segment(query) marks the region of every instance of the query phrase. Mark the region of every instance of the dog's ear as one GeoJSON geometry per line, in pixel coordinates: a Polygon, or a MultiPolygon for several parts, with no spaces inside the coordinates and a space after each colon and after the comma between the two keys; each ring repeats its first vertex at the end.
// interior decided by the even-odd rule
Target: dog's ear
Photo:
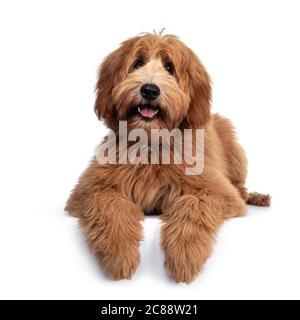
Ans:
{"type": "Polygon", "coordinates": [[[118,121],[116,112],[115,112],[112,100],[112,92],[115,85],[128,70],[126,70],[127,66],[126,64],[128,55],[130,51],[131,46],[133,43],[133,38],[122,43],[120,47],[109,55],[105,59],[100,67],[98,79],[96,87],[96,99],[94,107],[95,112],[98,118],[105,121],[106,125],[111,128],[115,127],[118,121]]]}
{"type": "Polygon", "coordinates": [[[188,68],[188,82],[190,97],[190,105],[184,122],[186,127],[193,128],[202,128],[206,125],[210,118],[211,113],[210,109],[211,103],[211,82],[210,77],[205,68],[194,53],[192,51],[190,54],[190,62],[188,68]]]}

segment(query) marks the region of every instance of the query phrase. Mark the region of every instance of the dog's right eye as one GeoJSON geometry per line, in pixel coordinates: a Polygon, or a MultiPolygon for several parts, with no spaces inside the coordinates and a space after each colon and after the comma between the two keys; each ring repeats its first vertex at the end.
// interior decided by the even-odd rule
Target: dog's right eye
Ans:
{"type": "Polygon", "coordinates": [[[143,66],[144,64],[144,62],[142,58],[138,58],[133,65],[133,69],[137,69],[143,66]]]}

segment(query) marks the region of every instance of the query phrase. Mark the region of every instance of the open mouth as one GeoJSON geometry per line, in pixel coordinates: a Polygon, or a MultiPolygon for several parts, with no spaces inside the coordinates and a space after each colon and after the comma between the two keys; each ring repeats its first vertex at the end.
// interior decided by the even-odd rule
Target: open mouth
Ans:
{"type": "Polygon", "coordinates": [[[157,118],[159,114],[160,108],[157,106],[152,105],[148,103],[145,104],[137,106],[137,111],[138,115],[142,117],[145,120],[151,120],[157,118]]]}

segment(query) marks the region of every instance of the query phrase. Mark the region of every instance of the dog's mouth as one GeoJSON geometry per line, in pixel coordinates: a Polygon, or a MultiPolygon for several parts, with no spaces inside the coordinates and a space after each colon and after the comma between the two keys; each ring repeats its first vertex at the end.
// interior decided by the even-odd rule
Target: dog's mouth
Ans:
{"type": "Polygon", "coordinates": [[[137,114],[143,119],[148,121],[156,118],[159,117],[160,112],[160,108],[161,107],[152,105],[153,104],[145,103],[147,104],[142,104],[137,106],[136,109],[137,114]]]}

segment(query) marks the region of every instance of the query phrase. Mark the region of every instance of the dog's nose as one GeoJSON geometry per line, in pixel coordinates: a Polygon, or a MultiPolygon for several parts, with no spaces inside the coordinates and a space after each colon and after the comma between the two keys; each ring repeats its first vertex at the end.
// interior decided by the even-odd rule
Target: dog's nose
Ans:
{"type": "Polygon", "coordinates": [[[141,87],[140,92],[142,96],[142,97],[148,100],[155,100],[160,94],[160,90],[158,86],[154,84],[145,84],[141,87]]]}

